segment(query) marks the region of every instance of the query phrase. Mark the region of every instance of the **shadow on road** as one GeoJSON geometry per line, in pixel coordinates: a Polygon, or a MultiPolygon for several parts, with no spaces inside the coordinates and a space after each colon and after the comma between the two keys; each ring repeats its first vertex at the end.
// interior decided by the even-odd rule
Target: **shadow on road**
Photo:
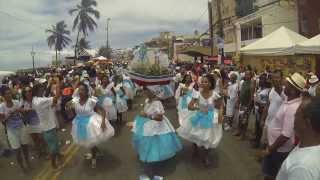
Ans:
{"type": "Polygon", "coordinates": [[[173,158],[165,161],[160,162],[145,164],[140,162],[140,166],[141,166],[143,172],[141,172],[151,177],[156,176],[154,175],[163,176],[168,176],[172,174],[176,171],[176,167],[180,160],[176,157],[173,158]]]}
{"type": "Polygon", "coordinates": [[[97,159],[97,167],[94,169],[91,168],[91,161],[89,160],[84,160],[81,167],[81,172],[86,174],[87,176],[91,176],[91,177],[99,175],[99,173],[106,173],[111,172],[115,170],[120,167],[123,162],[117,157],[113,155],[106,150],[105,149],[101,149],[102,152],[104,156],[100,158],[97,159]]]}

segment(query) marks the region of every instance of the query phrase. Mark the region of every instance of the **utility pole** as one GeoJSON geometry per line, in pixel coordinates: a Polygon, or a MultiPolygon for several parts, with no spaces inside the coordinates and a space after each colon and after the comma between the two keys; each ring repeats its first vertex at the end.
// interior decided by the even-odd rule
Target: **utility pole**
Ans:
{"type": "MultiPolygon", "coordinates": [[[[221,10],[222,4],[222,0],[216,0],[217,2],[217,7],[218,19],[219,29],[218,34],[221,39],[224,40],[224,30],[222,16],[221,10]]],[[[224,47],[221,47],[220,46],[219,52],[220,50],[221,60],[221,64],[224,64],[224,47]]],[[[224,42],[223,41],[223,46],[224,46],[224,42]]]]}
{"type": "MultiPolygon", "coordinates": [[[[107,21],[106,34],[107,32],[107,39],[106,46],[108,53],[107,55],[109,56],[109,23],[111,19],[112,18],[108,18],[107,21]]],[[[108,56],[107,58],[109,58],[108,56]]]]}
{"type": "Polygon", "coordinates": [[[209,28],[210,34],[211,44],[210,42],[211,48],[211,57],[213,56],[214,46],[214,42],[213,44],[214,39],[213,34],[213,15],[212,2],[210,1],[208,1],[208,10],[209,14],[208,12],[209,16],[209,28]]]}
{"type": "Polygon", "coordinates": [[[33,68],[33,72],[35,75],[35,65],[34,58],[36,53],[35,52],[33,46],[32,47],[32,51],[30,53],[32,57],[33,68]]]}

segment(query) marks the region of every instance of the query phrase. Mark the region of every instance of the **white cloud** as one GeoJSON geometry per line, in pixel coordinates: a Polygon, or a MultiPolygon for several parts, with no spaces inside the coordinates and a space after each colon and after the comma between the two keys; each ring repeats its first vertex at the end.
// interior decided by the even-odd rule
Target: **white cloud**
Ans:
{"type": "MultiPolygon", "coordinates": [[[[190,34],[196,29],[202,31],[206,30],[205,24],[207,24],[207,14],[202,17],[198,23],[195,22],[207,7],[207,0],[97,0],[98,4],[98,9],[101,13],[101,17],[98,21],[98,28],[95,33],[91,33],[89,37],[90,44],[94,49],[106,43],[106,34],[105,27],[107,18],[111,17],[110,26],[110,41],[112,47],[130,47],[158,35],[159,31],[174,31],[178,33],[186,33],[190,34]]],[[[0,30],[0,69],[8,69],[31,66],[31,57],[30,52],[32,44],[37,52],[36,58],[39,65],[46,65],[51,59],[50,49],[47,47],[46,40],[47,35],[45,34],[44,30],[59,21],[64,19],[68,26],[71,30],[73,17],[68,14],[68,10],[74,7],[81,0],[32,0],[28,1],[22,0],[0,0],[0,19],[1,23],[0,30]]],[[[75,32],[72,32],[72,39],[75,40],[75,32]]]]}

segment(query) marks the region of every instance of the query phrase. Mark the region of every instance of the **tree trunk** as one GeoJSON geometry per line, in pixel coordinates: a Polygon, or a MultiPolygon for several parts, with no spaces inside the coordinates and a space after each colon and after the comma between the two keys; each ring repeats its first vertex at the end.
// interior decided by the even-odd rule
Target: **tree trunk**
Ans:
{"type": "Polygon", "coordinates": [[[75,53],[74,56],[74,65],[76,65],[77,55],[77,46],[79,38],[80,30],[79,28],[78,31],[76,41],[74,52],[75,53]]]}
{"type": "Polygon", "coordinates": [[[58,67],[58,57],[57,52],[58,54],[57,48],[56,51],[56,67],[58,67]]]}

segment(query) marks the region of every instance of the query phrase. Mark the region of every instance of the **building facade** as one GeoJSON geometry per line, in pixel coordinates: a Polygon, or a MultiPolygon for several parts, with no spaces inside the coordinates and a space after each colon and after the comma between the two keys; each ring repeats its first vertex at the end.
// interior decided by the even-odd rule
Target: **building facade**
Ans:
{"type": "Polygon", "coordinates": [[[298,8],[296,0],[222,0],[213,0],[212,4],[213,12],[213,25],[215,34],[219,34],[219,27],[223,26],[224,38],[224,49],[226,53],[237,57],[241,48],[269,34],[282,26],[284,26],[296,32],[299,32],[299,27],[298,8]],[[219,23],[220,20],[223,23],[219,23]]]}
{"type": "Polygon", "coordinates": [[[299,30],[301,34],[309,38],[310,38],[319,34],[320,34],[320,9],[319,11],[320,5],[320,0],[297,0],[298,4],[299,27],[299,30]]]}

